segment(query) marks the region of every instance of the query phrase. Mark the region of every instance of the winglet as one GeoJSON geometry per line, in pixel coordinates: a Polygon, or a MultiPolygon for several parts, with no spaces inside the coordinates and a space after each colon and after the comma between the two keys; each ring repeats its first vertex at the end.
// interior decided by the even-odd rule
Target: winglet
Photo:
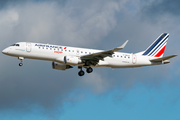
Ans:
{"type": "Polygon", "coordinates": [[[124,44],[119,47],[115,48],[114,47],[114,52],[120,50],[124,48],[128,42],[128,39],[124,44]]]}

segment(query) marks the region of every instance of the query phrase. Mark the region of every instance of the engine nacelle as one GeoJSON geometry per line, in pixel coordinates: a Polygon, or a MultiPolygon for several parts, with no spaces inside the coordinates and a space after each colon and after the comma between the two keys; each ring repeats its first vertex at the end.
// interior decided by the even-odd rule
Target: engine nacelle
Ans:
{"type": "Polygon", "coordinates": [[[70,68],[74,68],[72,66],[59,63],[55,62],[52,62],[52,68],[54,69],[61,70],[65,70],[70,68]]]}
{"type": "Polygon", "coordinates": [[[76,64],[81,63],[81,61],[78,57],[72,56],[64,56],[64,63],[68,65],[78,65],[76,64]]]}

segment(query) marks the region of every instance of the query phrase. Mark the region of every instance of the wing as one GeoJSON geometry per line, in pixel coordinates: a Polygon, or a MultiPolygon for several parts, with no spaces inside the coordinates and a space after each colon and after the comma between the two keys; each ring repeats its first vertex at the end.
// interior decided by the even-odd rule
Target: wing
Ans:
{"type": "Polygon", "coordinates": [[[170,59],[171,58],[178,56],[176,55],[170,55],[172,56],[168,56],[160,58],[149,60],[152,62],[159,62],[170,59]]]}
{"type": "Polygon", "coordinates": [[[87,61],[87,60],[91,62],[89,63],[95,66],[99,61],[99,60],[103,60],[104,58],[112,55],[113,53],[114,55],[114,52],[118,51],[124,48],[128,41],[128,39],[124,44],[119,47],[115,48],[111,50],[100,52],[88,55],[85,55],[80,57],[82,61],[83,60],[87,61]]]}

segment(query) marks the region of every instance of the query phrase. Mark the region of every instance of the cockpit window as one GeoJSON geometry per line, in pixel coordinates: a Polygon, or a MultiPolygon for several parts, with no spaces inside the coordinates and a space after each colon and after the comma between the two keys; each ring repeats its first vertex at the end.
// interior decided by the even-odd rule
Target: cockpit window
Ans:
{"type": "Polygon", "coordinates": [[[14,44],[10,46],[15,46],[17,44],[14,44]]]}
{"type": "Polygon", "coordinates": [[[13,46],[21,46],[18,44],[12,44],[14,45],[10,45],[13,46]]]}

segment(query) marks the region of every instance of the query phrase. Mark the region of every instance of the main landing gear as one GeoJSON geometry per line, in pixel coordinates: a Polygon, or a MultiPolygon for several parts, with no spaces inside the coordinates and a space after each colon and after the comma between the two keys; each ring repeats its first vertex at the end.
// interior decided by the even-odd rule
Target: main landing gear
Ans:
{"type": "MultiPolygon", "coordinates": [[[[85,73],[82,69],[82,67],[78,67],[80,70],[78,74],[79,76],[83,76],[85,73]]],[[[87,73],[90,73],[94,70],[90,67],[88,67],[86,70],[87,73]]]]}
{"type": "Polygon", "coordinates": [[[18,58],[21,62],[20,61],[19,66],[22,66],[24,64],[22,63],[24,58],[22,57],[18,57],[18,58]]]}

